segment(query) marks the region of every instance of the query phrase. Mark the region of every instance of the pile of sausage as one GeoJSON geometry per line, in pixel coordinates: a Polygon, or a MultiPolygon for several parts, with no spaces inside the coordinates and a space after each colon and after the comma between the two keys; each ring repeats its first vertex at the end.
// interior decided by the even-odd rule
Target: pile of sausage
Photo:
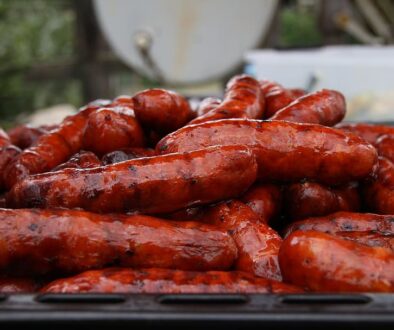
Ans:
{"type": "Polygon", "coordinates": [[[75,293],[82,292],[171,293],[285,293],[310,292],[394,292],[394,128],[364,124],[339,124],[345,115],[346,105],[342,94],[331,89],[310,93],[297,89],[287,89],[273,81],[258,81],[247,75],[238,75],[228,82],[223,99],[207,98],[194,111],[185,98],[175,92],[159,89],[146,90],[134,95],[92,102],[58,125],[34,128],[24,125],[0,134],[0,185],[2,192],[0,214],[0,291],[14,292],[31,291],[75,293]]]}

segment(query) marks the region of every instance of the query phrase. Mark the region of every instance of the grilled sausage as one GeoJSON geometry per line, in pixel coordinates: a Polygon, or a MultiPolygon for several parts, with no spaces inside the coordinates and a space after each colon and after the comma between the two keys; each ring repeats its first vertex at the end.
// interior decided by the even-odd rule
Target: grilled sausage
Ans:
{"type": "Polygon", "coordinates": [[[335,129],[317,125],[301,124],[279,121],[264,122],[256,120],[240,119],[229,119],[186,126],[173,133],[168,135],[159,142],[156,148],[157,152],[163,154],[196,150],[215,145],[242,145],[250,147],[254,152],[258,165],[258,176],[260,180],[267,182],[295,182],[305,179],[312,179],[328,185],[336,185],[359,180],[372,172],[377,161],[377,154],[374,147],[355,135],[345,133],[335,129]]]}
{"type": "Polygon", "coordinates": [[[83,148],[93,152],[98,155],[103,155],[121,148],[132,147],[143,147],[145,143],[145,139],[143,131],[138,121],[134,117],[134,111],[125,106],[118,106],[114,107],[110,107],[102,108],[97,111],[90,113],[83,138],[83,148]]]}
{"type": "Polygon", "coordinates": [[[357,212],[360,208],[360,198],[357,183],[352,183],[337,187],[330,187],[312,182],[304,182],[302,183],[295,183],[288,186],[285,190],[284,198],[285,202],[287,216],[292,220],[303,219],[310,217],[327,215],[339,211],[352,211],[357,212]]]}
{"type": "Polygon", "coordinates": [[[286,282],[314,291],[325,292],[394,292],[394,253],[388,249],[377,247],[369,247],[336,237],[325,233],[313,231],[295,231],[283,241],[279,254],[279,261],[283,277],[286,282]]]}
{"type": "Polygon", "coordinates": [[[108,165],[117,163],[128,160],[145,157],[151,157],[156,155],[155,151],[154,149],[146,148],[123,148],[119,150],[118,150],[108,153],[102,157],[102,161],[103,165],[108,165]]]}
{"type": "Polygon", "coordinates": [[[18,278],[0,277],[0,292],[3,293],[29,293],[36,292],[41,286],[39,282],[38,284],[38,281],[32,279],[26,278],[18,278]]]}
{"type": "Polygon", "coordinates": [[[394,233],[387,233],[383,234],[372,231],[347,231],[343,232],[337,232],[333,234],[339,237],[345,239],[357,242],[357,243],[373,247],[381,247],[389,249],[394,253],[394,233]]]}
{"type": "Polygon", "coordinates": [[[218,107],[222,102],[219,98],[209,97],[201,101],[197,110],[197,117],[203,116],[204,115],[210,111],[218,107]]]}
{"type": "Polygon", "coordinates": [[[371,144],[375,145],[377,141],[381,136],[386,135],[394,135],[394,127],[390,126],[361,123],[341,123],[335,126],[344,131],[353,133],[361,137],[371,144]]]}
{"type": "Polygon", "coordinates": [[[9,136],[12,144],[22,149],[22,150],[30,147],[36,142],[39,137],[56,128],[59,125],[44,125],[37,127],[33,127],[29,125],[20,125],[15,127],[8,131],[9,136]]]}
{"type": "Polygon", "coordinates": [[[237,255],[236,247],[232,238],[226,233],[212,226],[194,222],[174,222],[146,216],[102,215],[76,210],[32,210],[28,209],[16,210],[0,209],[0,270],[11,275],[58,273],[75,273],[90,269],[113,265],[129,267],[156,267],[189,270],[218,270],[231,268],[237,255]]]}
{"type": "Polygon", "coordinates": [[[80,152],[74,155],[66,162],[54,168],[52,171],[57,171],[69,168],[79,169],[92,168],[96,167],[101,166],[101,162],[95,154],[89,151],[80,151],[80,152]]]}
{"type": "Polygon", "coordinates": [[[270,184],[258,184],[253,186],[242,196],[241,200],[247,205],[260,217],[260,221],[267,224],[270,223],[279,215],[281,207],[282,201],[282,195],[281,188],[278,186],[270,184]]]}
{"type": "Polygon", "coordinates": [[[392,162],[394,162],[394,135],[384,135],[377,139],[375,145],[379,155],[386,158],[392,162]]]}
{"type": "Polygon", "coordinates": [[[278,254],[282,239],[277,233],[266,224],[261,222],[259,217],[246,205],[238,201],[230,201],[221,203],[211,209],[201,220],[202,221],[215,225],[231,234],[238,249],[238,258],[235,265],[235,269],[250,273],[256,276],[280,281],[282,279],[278,262],[278,254]]]}
{"type": "Polygon", "coordinates": [[[27,207],[50,208],[56,207],[79,208],[101,213],[127,211],[125,212],[162,213],[171,212],[189,206],[209,203],[238,196],[244,192],[256,179],[257,166],[254,156],[248,148],[239,146],[228,146],[224,147],[214,147],[188,153],[167,155],[136,159],[102,167],[81,170],[71,169],[32,176],[16,184],[10,192],[7,198],[7,202],[12,207],[27,207]]]}
{"type": "Polygon", "coordinates": [[[171,132],[185,125],[194,115],[187,100],[180,95],[174,92],[161,89],[151,89],[140,92],[133,96],[133,106],[137,120],[146,128],[149,128],[161,133],[166,133],[171,132]]]}
{"type": "Polygon", "coordinates": [[[17,147],[13,145],[9,145],[1,148],[0,149],[0,191],[4,189],[5,187],[5,170],[9,163],[13,161],[22,151],[17,147]]]}
{"type": "Polygon", "coordinates": [[[337,91],[325,89],[314,93],[311,93],[301,97],[275,113],[269,120],[281,120],[302,123],[318,124],[328,126],[333,126],[338,123],[344,118],[346,111],[346,105],[344,96],[337,91]]]}
{"type": "Polygon", "coordinates": [[[303,290],[294,286],[267,279],[253,277],[249,274],[235,271],[229,272],[215,271],[201,272],[161,269],[143,269],[137,270],[122,268],[108,268],[108,269],[88,271],[70,278],[60,279],[50,283],[41,290],[42,292],[73,293],[91,292],[94,293],[148,293],[152,294],[165,293],[171,294],[180,293],[218,293],[222,294],[231,293],[299,293],[303,290]]]}
{"type": "Polygon", "coordinates": [[[201,123],[209,121],[230,118],[240,118],[261,119],[264,111],[264,99],[260,90],[260,86],[258,81],[251,77],[246,75],[239,75],[232,78],[227,84],[224,98],[222,103],[205,114],[192,120],[189,125],[201,123]]]}

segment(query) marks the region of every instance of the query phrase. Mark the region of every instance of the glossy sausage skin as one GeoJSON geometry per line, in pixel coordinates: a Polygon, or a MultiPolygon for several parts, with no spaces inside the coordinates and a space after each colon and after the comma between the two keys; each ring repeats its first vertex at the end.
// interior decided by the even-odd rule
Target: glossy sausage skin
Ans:
{"type": "Polygon", "coordinates": [[[185,125],[194,115],[187,100],[182,96],[174,92],[161,89],[151,89],[140,92],[133,96],[133,106],[137,120],[146,128],[149,128],[161,133],[166,133],[171,132],[185,125]]]}
{"type": "Polygon", "coordinates": [[[241,200],[247,205],[260,217],[260,221],[267,224],[270,223],[279,215],[282,203],[282,194],[280,186],[269,184],[256,184],[249,189],[242,197],[241,200]]]}
{"type": "Polygon", "coordinates": [[[211,209],[207,214],[202,217],[201,221],[214,225],[230,233],[233,238],[238,249],[238,258],[234,267],[238,270],[247,272],[257,276],[280,281],[282,279],[278,262],[278,254],[282,239],[277,233],[266,224],[261,222],[258,216],[246,205],[238,201],[230,201],[221,203],[211,209]]]}
{"type": "Polygon", "coordinates": [[[392,162],[394,162],[394,135],[383,135],[377,140],[375,145],[379,155],[386,158],[392,162]]]}
{"type": "Polygon", "coordinates": [[[205,114],[219,106],[222,102],[219,98],[209,97],[207,98],[206,98],[201,101],[197,110],[197,117],[199,117],[205,115],[205,114]]]}
{"type": "Polygon", "coordinates": [[[102,161],[103,165],[108,165],[117,163],[128,160],[145,157],[151,157],[156,155],[155,151],[154,149],[146,148],[123,148],[119,150],[118,150],[108,153],[102,157],[102,161]]]}
{"type": "Polygon", "coordinates": [[[261,119],[264,111],[264,98],[261,92],[259,82],[253,78],[247,75],[240,75],[232,78],[227,84],[224,98],[222,103],[205,114],[191,121],[188,125],[197,124],[210,121],[231,118],[240,118],[261,119]]]}
{"type": "Polygon", "coordinates": [[[335,126],[344,131],[353,133],[361,137],[371,144],[375,145],[377,141],[381,136],[386,135],[394,135],[394,127],[390,126],[361,123],[341,123],[335,126]]]}
{"type": "Polygon", "coordinates": [[[0,277],[0,293],[28,293],[35,292],[39,289],[41,285],[36,281],[32,279],[26,278],[18,278],[0,277]]]}
{"type": "Polygon", "coordinates": [[[2,148],[11,144],[10,139],[7,133],[1,128],[0,129],[0,148],[2,148]]]}
{"type": "Polygon", "coordinates": [[[339,211],[352,211],[357,212],[360,208],[360,198],[357,183],[351,183],[337,187],[331,187],[312,182],[304,182],[302,183],[295,183],[288,186],[285,191],[284,205],[285,205],[288,218],[293,220],[304,219],[310,217],[327,215],[339,211]]]}
{"type": "Polygon", "coordinates": [[[11,163],[22,151],[17,147],[13,145],[9,145],[1,148],[0,149],[0,191],[4,189],[5,185],[5,170],[9,163],[11,163]]]}
{"type": "Polygon", "coordinates": [[[116,107],[110,107],[102,108],[90,114],[84,134],[83,139],[83,148],[93,152],[98,155],[103,155],[121,148],[132,147],[143,147],[145,143],[144,133],[141,126],[135,118],[133,110],[125,106],[118,106],[116,107]]]}
{"type": "Polygon", "coordinates": [[[95,154],[89,151],[80,151],[80,152],[74,155],[66,162],[54,168],[52,171],[57,171],[69,168],[79,169],[92,168],[96,167],[101,166],[101,162],[95,154]]]}
{"type": "Polygon", "coordinates": [[[336,237],[325,233],[313,231],[296,231],[284,240],[279,253],[279,261],[283,277],[286,282],[314,291],[323,292],[394,292],[394,253],[388,249],[377,247],[369,247],[336,237]]]}
{"type": "Polygon", "coordinates": [[[346,111],[346,105],[344,96],[340,93],[336,91],[323,89],[323,90],[308,94],[297,99],[277,112],[269,120],[281,120],[302,123],[318,124],[328,126],[333,126],[339,122],[344,118],[346,111]]]}
{"type": "Polygon", "coordinates": [[[29,125],[20,125],[16,127],[9,130],[8,134],[10,138],[12,144],[22,149],[30,148],[37,140],[41,136],[45,134],[53,129],[57,128],[57,125],[45,125],[37,127],[33,127],[29,125]]]}
{"type": "Polygon", "coordinates": [[[218,121],[186,126],[163,138],[156,147],[157,152],[163,154],[196,150],[215,145],[242,145],[250,147],[257,158],[259,179],[266,182],[295,182],[305,179],[312,179],[322,183],[336,185],[358,180],[370,174],[374,169],[377,159],[377,154],[375,148],[360,137],[331,128],[318,125],[293,123],[281,121],[265,121],[242,119],[228,119],[218,121]]]}
{"type": "Polygon", "coordinates": [[[389,249],[394,253],[394,233],[389,233],[383,234],[372,231],[366,231],[362,232],[358,231],[347,231],[343,232],[338,232],[334,235],[344,239],[345,239],[357,242],[357,243],[373,247],[381,247],[389,249]]]}
{"type": "Polygon", "coordinates": [[[43,288],[41,292],[74,293],[81,293],[85,292],[100,293],[147,293],[151,294],[164,293],[173,294],[178,293],[192,293],[196,294],[215,293],[225,294],[228,293],[298,293],[303,291],[294,286],[266,279],[253,277],[249,274],[235,271],[229,272],[215,271],[201,272],[161,269],[143,269],[137,270],[121,268],[107,268],[109,269],[87,271],[74,277],[56,280],[43,288]]]}
{"type": "Polygon", "coordinates": [[[174,222],[146,216],[102,215],[82,211],[70,210],[33,210],[29,209],[15,210],[0,209],[0,270],[11,275],[27,275],[53,273],[75,273],[91,269],[114,265],[129,267],[154,267],[190,270],[218,270],[230,268],[236,259],[237,251],[233,239],[226,233],[214,227],[194,222],[174,222]]]}
{"type": "Polygon", "coordinates": [[[363,188],[363,193],[364,201],[371,212],[382,214],[394,214],[394,163],[383,157],[379,157],[378,169],[376,178],[366,182],[363,188]]]}
{"type": "Polygon", "coordinates": [[[293,223],[287,227],[284,233],[285,237],[298,230],[303,230],[305,231],[310,230],[324,232],[332,234],[338,232],[375,232],[383,235],[390,234],[394,234],[394,215],[382,215],[367,213],[337,212],[324,217],[316,217],[303,220],[293,223]]]}
{"type": "Polygon", "coordinates": [[[244,192],[256,179],[257,165],[254,156],[248,148],[239,146],[226,146],[224,147],[214,147],[188,153],[167,155],[136,159],[97,168],[80,170],[72,169],[32,176],[16,184],[8,195],[7,202],[10,206],[19,208],[24,207],[53,208],[53,207],[80,208],[100,213],[117,212],[130,212],[137,211],[150,214],[171,212],[189,206],[209,203],[238,196],[244,192]]]}

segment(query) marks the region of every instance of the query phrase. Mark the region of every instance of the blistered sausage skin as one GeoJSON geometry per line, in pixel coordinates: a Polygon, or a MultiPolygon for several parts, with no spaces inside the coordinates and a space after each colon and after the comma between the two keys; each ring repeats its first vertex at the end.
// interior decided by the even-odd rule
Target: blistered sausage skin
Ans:
{"type": "Polygon", "coordinates": [[[214,109],[222,103],[222,102],[223,101],[218,98],[213,97],[210,97],[203,99],[200,103],[197,110],[197,117],[203,116],[204,115],[210,111],[214,109]]]}
{"type": "Polygon", "coordinates": [[[166,136],[158,143],[156,148],[157,152],[163,154],[196,150],[215,145],[244,145],[252,149],[256,157],[258,165],[258,176],[261,181],[268,182],[295,182],[305,179],[312,179],[328,185],[336,185],[358,180],[370,174],[374,169],[377,159],[377,154],[375,148],[360,137],[331,128],[318,125],[293,123],[281,121],[265,121],[242,119],[227,119],[218,121],[186,126],[173,133],[166,136]]]}
{"type": "Polygon", "coordinates": [[[381,136],[386,135],[394,135],[394,127],[390,126],[361,123],[341,123],[335,126],[344,131],[353,133],[361,137],[371,144],[375,145],[377,141],[381,136]]]}
{"type": "Polygon", "coordinates": [[[269,184],[256,184],[249,189],[242,197],[241,200],[247,205],[259,216],[261,221],[267,224],[270,223],[279,215],[282,203],[282,194],[280,186],[269,184]]]}
{"type": "Polygon", "coordinates": [[[225,232],[215,227],[194,222],[174,222],[141,215],[101,215],[77,210],[40,210],[26,209],[16,210],[0,209],[0,271],[12,275],[28,275],[52,273],[76,273],[91,269],[114,265],[129,267],[154,267],[190,270],[220,270],[230,268],[236,259],[237,251],[233,239],[225,232]]]}
{"type": "Polygon", "coordinates": [[[386,158],[392,162],[394,162],[394,135],[384,135],[377,139],[375,145],[379,155],[386,158]]]}
{"type": "Polygon", "coordinates": [[[203,115],[192,120],[188,125],[192,125],[209,121],[231,118],[240,118],[261,119],[264,111],[264,98],[260,90],[259,82],[250,76],[246,75],[239,75],[234,77],[228,82],[223,102],[219,105],[203,115]]]}
{"type": "Polygon", "coordinates": [[[394,214],[394,163],[383,157],[379,157],[378,167],[377,174],[376,178],[369,180],[364,184],[363,189],[363,195],[364,201],[371,212],[382,214],[394,214]]]}
{"type": "Polygon", "coordinates": [[[84,170],[68,169],[61,171],[31,176],[17,183],[7,196],[7,202],[12,207],[27,207],[50,208],[58,207],[71,208],[80,208],[100,213],[117,212],[130,212],[137,211],[150,214],[171,212],[189,206],[209,203],[238,196],[244,192],[256,179],[257,167],[255,158],[248,148],[239,146],[214,147],[188,153],[167,155],[135,159],[111,165],[84,170]]]}
{"type": "Polygon", "coordinates": [[[127,293],[152,294],[165,293],[169,294],[182,293],[192,293],[196,294],[213,293],[218,293],[222,294],[231,293],[301,293],[302,289],[288,284],[266,279],[253,277],[252,275],[242,272],[233,271],[229,272],[215,271],[201,272],[161,269],[142,269],[138,270],[122,268],[108,268],[108,269],[88,271],[73,277],[56,280],[42,288],[41,292],[62,293],[127,293]]]}
{"type": "Polygon", "coordinates": [[[295,231],[283,241],[279,254],[279,261],[284,281],[316,292],[394,292],[394,253],[389,249],[377,247],[370,247],[324,233],[313,231],[295,231]]]}
{"type": "Polygon", "coordinates": [[[269,120],[281,120],[302,123],[318,124],[328,126],[333,126],[338,123],[344,118],[346,111],[346,104],[344,96],[339,92],[332,90],[323,89],[323,90],[308,94],[297,99],[274,114],[269,120]]]}
{"type": "Polygon", "coordinates": [[[79,169],[92,168],[96,167],[101,166],[101,162],[95,154],[89,151],[84,151],[82,150],[76,154],[71,157],[68,161],[54,168],[52,171],[57,171],[69,168],[79,169]]]}
{"type": "Polygon", "coordinates": [[[4,277],[0,277],[0,293],[30,293],[38,291],[38,290],[42,285],[35,280],[27,278],[16,278],[4,277]]]}
{"type": "Polygon", "coordinates": [[[284,204],[286,208],[287,217],[292,220],[304,219],[310,217],[327,215],[339,211],[352,211],[357,212],[360,208],[360,198],[357,183],[351,183],[337,187],[331,187],[312,182],[304,182],[302,183],[295,183],[288,186],[285,190],[284,204]]]}
{"type": "Polygon", "coordinates": [[[133,96],[133,107],[137,120],[146,128],[162,133],[166,133],[171,132],[181,127],[194,117],[194,115],[187,100],[179,94],[174,92],[161,89],[151,89],[140,92],[133,96]]]}
{"type": "Polygon", "coordinates": [[[235,264],[235,269],[247,272],[257,276],[280,281],[282,279],[278,262],[278,256],[279,250],[282,240],[278,234],[266,224],[261,222],[259,217],[246,205],[238,201],[231,201],[221,203],[215,206],[204,215],[200,220],[201,221],[214,225],[230,233],[233,238],[238,249],[238,257],[235,264]]]}
{"type": "Polygon", "coordinates": [[[128,160],[145,157],[151,157],[156,155],[155,151],[154,149],[146,148],[123,148],[106,154],[102,157],[102,161],[103,165],[108,165],[117,163],[128,160]]]}

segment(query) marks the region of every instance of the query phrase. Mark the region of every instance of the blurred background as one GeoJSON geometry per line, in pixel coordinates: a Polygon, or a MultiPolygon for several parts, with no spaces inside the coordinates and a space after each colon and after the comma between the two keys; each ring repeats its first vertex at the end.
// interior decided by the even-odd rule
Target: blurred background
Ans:
{"type": "Polygon", "coordinates": [[[394,0],[388,0],[125,0],[0,0],[0,125],[7,129],[17,123],[32,122],[37,124],[55,122],[90,101],[100,98],[112,98],[121,94],[132,94],[138,90],[159,86],[177,90],[192,98],[221,94],[223,86],[230,76],[239,72],[246,72],[257,77],[275,80],[288,87],[298,87],[313,90],[325,87],[337,89],[346,94],[349,104],[349,120],[394,120],[394,0]]]}

